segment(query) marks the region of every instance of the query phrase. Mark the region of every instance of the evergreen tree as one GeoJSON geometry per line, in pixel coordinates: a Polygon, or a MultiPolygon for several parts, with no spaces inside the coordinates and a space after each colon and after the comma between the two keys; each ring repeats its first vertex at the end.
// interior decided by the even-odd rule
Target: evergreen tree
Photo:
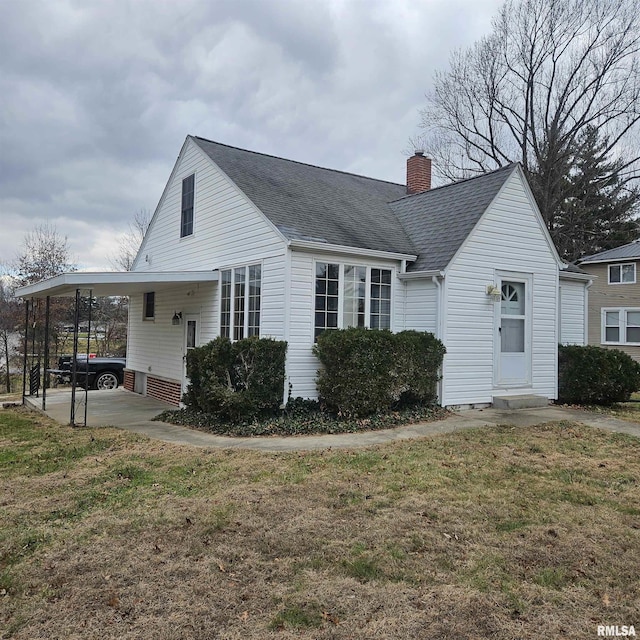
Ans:
{"type": "Polygon", "coordinates": [[[640,234],[640,225],[636,219],[640,209],[640,191],[636,188],[630,188],[622,176],[624,161],[619,159],[611,161],[608,156],[609,139],[600,136],[596,127],[590,126],[585,128],[577,143],[574,154],[568,163],[567,170],[559,189],[563,194],[562,203],[555,213],[551,222],[550,231],[560,254],[565,260],[574,261],[580,257],[622,245],[637,239],[640,234]]]}

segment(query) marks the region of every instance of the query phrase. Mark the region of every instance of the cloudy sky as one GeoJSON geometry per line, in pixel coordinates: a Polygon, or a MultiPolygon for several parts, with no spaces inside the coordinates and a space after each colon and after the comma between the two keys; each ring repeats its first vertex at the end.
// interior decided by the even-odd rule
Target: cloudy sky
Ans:
{"type": "Polygon", "coordinates": [[[11,261],[19,251],[25,234],[39,224],[48,223],[68,238],[73,258],[82,269],[109,269],[120,238],[139,209],[154,209],[187,133],[248,149],[403,183],[409,138],[417,133],[421,108],[435,69],[446,67],[451,50],[469,45],[487,32],[501,0],[0,0],[0,263],[11,261]]]}

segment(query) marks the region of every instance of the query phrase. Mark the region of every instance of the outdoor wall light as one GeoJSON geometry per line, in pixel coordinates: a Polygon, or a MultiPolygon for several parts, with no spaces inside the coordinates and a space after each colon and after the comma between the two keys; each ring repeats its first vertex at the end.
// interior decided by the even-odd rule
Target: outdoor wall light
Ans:
{"type": "Polygon", "coordinates": [[[182,320],[182,312],[176,312],[178,311],[174,312],[174,316],[172,318],[172,324],[173,326],[177,326],[181,324],[182,320]]]}
{"type": "Polygon", "coordinates": [[[486,294],[491,298],[492,302],[500,302],[502,298],[501,292],[500,288],[495,285],[496,284],[491,283],[486,285],[486,294]]]}

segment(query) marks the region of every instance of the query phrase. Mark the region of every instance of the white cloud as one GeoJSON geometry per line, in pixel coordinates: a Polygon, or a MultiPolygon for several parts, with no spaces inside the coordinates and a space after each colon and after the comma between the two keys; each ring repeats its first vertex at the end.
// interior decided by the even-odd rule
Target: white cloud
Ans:
{"type": "Polygon", "coordinates": [[[229,144],[395,181],[404,180],[404,154],[408,138],[416,132],[419,114],[435,68],[445,66],[451,49],[467,45],[486,33],[500,1],[428,0],[316,0],[310,2],[295,0],[147,0],[80,3],[62,0],[8,0],[0,4],[0,149],[0,262],[11,259],[25,234],[40,222],[51,221],[67,236],[80,266],[106,269],[119,237],[140,207],[153,210],[186,134],[196,134],[229,144]]]}

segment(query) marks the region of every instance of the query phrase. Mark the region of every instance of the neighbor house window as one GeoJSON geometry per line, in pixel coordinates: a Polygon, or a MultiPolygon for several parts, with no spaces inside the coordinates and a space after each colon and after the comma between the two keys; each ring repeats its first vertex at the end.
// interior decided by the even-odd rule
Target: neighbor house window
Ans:
{"type": "Polygon", "coordinates": [[[194,216],[194,198],[195,176],[191,175],[183,179],[182,184],[181,215],[181,226],[180,237],[188,236],[193,234],[194,216]]]}
{"type": "Polygon", "coordinates": [[[354,327],[362,327],[376,329],[391,329],[391,270],[361,266],[333,263],[317,262],[315,270],[315,306],[314,339],[327,329],[354,327]]]}
{"type": "Polygon", "coordinates": [[[220,284],[221,305],[220,310],[220,335],[235,340],[239,340],[245,337],[260,336],[261,290],[261,265],[250,265],[221,271],[220,284]]]}
{"type": "Polygon", "coordinates": [[[155,317],[155,292],[148,292],[144,293],[143,300],[143,318],[146,320],[153,320],[155,317]]]}
{"type": "Polygon", "coordinates": [[[608,269],[609,277],[609,284],[634,284],[636,281],[636,267],[635,263],[629,263],[627,264],[621,264],[609,265],[608,269]]]}
{"type": "Polygon", "coordinates": [[[602,342],[605,344],[640,344],[640,309],[636,308],[622,308],[618,309],[602,309],[602,342]]]}

